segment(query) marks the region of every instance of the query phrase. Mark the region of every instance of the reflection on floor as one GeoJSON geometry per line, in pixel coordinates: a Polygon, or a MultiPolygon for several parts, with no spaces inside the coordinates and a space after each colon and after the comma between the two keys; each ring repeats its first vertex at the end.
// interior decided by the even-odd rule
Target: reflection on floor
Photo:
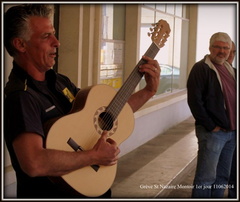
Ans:
{"type": "Polygon", "coordinates": [[[191,196],[192,178],[196,164],[197,148],[197,140],[194,131],[194,120],[192,116],[186,120],[153,139],[129,153],[120,158],[116,178],[112,187],[113,198],[179,198],[183,197],[187,198],[191,196]],[[191,174],[187,182],[187,186],[183,186],[182,181],[190,172],[191,174]]]}

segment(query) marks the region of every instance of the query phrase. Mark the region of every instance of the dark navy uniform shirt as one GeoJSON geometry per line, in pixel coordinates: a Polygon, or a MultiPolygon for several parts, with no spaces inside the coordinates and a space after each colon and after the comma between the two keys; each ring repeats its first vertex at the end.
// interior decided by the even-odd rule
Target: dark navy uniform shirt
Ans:
{"type": "Polygon", "coordinates": [[[67,197],[71,198],[71,195],[65,193],[51,182],[48,177],[30,177],[22,171],[18,162],[12,146],[12,143],[15,137],[21,133],[28,132],[39,134],[45,142],[46,135],[44,132],[43,126],[45,122],[53,118],[67,114],[71,109],[73,100],[79,89],[65,76],[58,74],[53,70],[49,70],[46,74],[46,81],[41,82],[35,80],[28,75],[17,65],[13,62],[13,68],[9,77],[9,80],[5,88],[4,117],[4,131],[5,139],[10,155],[13,166],[16,172],[17,182],[17,197],[22,198],[56,198],[67,197]]]}
{"type": "MultiPolygon", "coordinates": [[[[16,172],[17,182],[17,198],[85,198],[82,195],[67,187],[58,187],[60,183],[56,184],[48,177],[30,177],[25,173],[21,169],[13,149],[12,144],[13,141],[16,136],[24,132],[29,132],[39,134],[43,139],[44,143],[46,136],[43,125],[48,121],[54,118],[64,116],[70,112],[74,98],[79,90],[66,76],[57,73],[52,69],[46,72],[46,81],[36,81],[24,72],[17,64],[13,62],[13,68],[10,74],[8,83],[6,84],[5,91],[4,116],[4,131],[5,139],[10,155],[13,167],[16,172]]],[[[108,190],[105,194],[99,197],[109,198],[111,195],[111,190],[108,190]]]]}

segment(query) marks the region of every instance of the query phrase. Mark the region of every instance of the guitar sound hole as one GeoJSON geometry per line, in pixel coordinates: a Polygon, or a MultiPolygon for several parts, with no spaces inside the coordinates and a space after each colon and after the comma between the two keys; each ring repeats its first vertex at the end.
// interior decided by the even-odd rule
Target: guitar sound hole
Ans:
{"type": "Polygon", "coordinates": [[[113,119],[112,115],[106,112],[102,112],[99,116],[98,121],[99,125],[102,130],[105,130],[110,131],[112,129],[114,120],[113,119]]]}

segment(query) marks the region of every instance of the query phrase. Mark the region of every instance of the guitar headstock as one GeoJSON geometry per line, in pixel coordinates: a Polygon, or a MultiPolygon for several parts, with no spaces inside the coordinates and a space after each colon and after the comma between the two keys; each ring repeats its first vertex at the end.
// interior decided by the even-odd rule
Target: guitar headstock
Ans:
{"type": "Polygon", "coordinates": [[[148,36],[151,36],[152,41],[160,48],[162,48],[165,44],[166,41],[169,36],[171,30],[168,23],[164,20],[160,19],[157,23],[152,24],[153,26],[153,28],[150,28],[151,33],[148,33],[148,36]]]}

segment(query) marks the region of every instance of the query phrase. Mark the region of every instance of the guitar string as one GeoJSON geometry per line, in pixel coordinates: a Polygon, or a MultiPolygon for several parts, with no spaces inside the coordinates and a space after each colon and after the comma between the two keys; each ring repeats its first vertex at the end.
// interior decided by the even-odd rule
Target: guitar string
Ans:
{"type": "MultiPolygon", "coordinates": [[[[128,99],[133,92],[139,82],[144,74],[140,72],[139,71],[139,65],[143,64],[144,62],[142,59],[139,64],[136,67],[133,74],[131,76],[130,74],[129,80],[134,83],[134,86],[133,84],[131,89],[127,84],[121,94],[120,92],[121,97],[125,97],[124,91],[127,91],[128,97],[123,100],[126,101],[126,99],[128,99]],[[137,76],[135,75],[136,73],[137,75],[137,76]]],[[[151,45],[147,52],[144,54],[147,56],[154,58],[157,53],[159,49],[158,48],[154,43],[153,45],[151,45]],[[153,46],[154,45],[156,46],[153,46]]],[[[120,110],[121,108],[121,99],[119,99],[118,104],[119,102],[120,110]]],[[[126,102],[124,102],[125,105],[126,102]]]]}
{"type": "MultiPolygon", "coordinates": [[[[129,76],[126,81],[121,88],[114,97],[108,106],[105,110],[106,114],[105,113],[102,119],[105,121],[104,119],[106,119],[106,124],[108,127],[111,123],[112,125],[110,126],[114,126],[114,123],[117,118],[117,117],[122,109],[126,103],[126,102],[131,95],[144,74],[140,72],[139,71],[139,66],[144,63],[144,59],[141,59],[129,76]],[[129,83],[130,81],[135,84],[128,85],[128,81],[129,83]],[[111,112],[112,110],[112,112],[109,117],[109,113],[111,112]]],[[[152,42],[152,43],[144,55],[154,59],[160,48],[159,47],[155,42],[152,42]]],[[[90,135],[94,135],[96,138],[96,132],[94,129],[94,132],[90,135]]],[[[103,131],[104,127],[100,129],[103,131]]],[[[167,33],[166,38],[169,36],[167,33]]]]}
{"type": "MultiPolygon", "coordinates": [[[[138,69],[141,64],[145,62],[142,60],[140,60],[140,61],[136,67],[134,69],[128,80],[131,81],[131,85],[128,85],[129,83],[127,80],[126,83],[123,87],[119,93],[119,95],[115,97],[115,99],[113,103],[115,103],[115,107],[114,104],[112,107],[111,105],[109,106],[113,108],[109,110],[113,112],[113,115],[114,119],[116,118],[120,111],[124,106],[127,100],[130,96],[136,87],[143,75],[138,69]]],[[[150,47],[145,54],[147,56],[154,58],[159,49],[158,47],[151,45],[150,47]]],[[[111,124],[112,121],[110,117],[109,120],[108,119],[107,124],[111,124]]]]}
{"type": "MultiPolygon", "coordinates": [[[[103,116],[103,120],[106,119],[106,125],[108,126],[110,125],[111,127],[113,123],[116,119],[123,107],[125,106],[126,102],[133,92],[139,82],[144,74],[140,72],[139,71],[139,66],[144,63],[144,60],[141,59],[132,72],[128,78],[125,83],[113,99],[113,102],[109,104],[108,108],[106,110],[106,115],[103,116]],[[110,112],[110,117],[109,115],[110,112]]],[[[150,57],[150,58],[154,58],[158,52],[159,51],[159,47],[154,43],[151,44],[151,45],[144,55],[150,57]]]]}
{"type": "MultiPolygon", "coordinates": [[[[140,61],[138,65],[136,66],[131,75],[130,75],[128,80],[126,81],[125,85],[123,85],[121,90],[119,91],[118,95],[116,95],[112,102],[113,104],[110,103],[108,111],[112,112],[113,114],[114,119],[116,118],[120,111],[124,106],[127,100],[130,96],[141,78],[142,78],[143,74],[138,71],[138,68],[141,63],[143,63],[143,61],[140,61]],[[128,85],[129,81],[131,81],[131,85],[128,85]]],[[[111,121],[110,119],[109,121],[111,121]]]]}
{"type": "MultiPolygon", "coordinates": [[[[139,72],[139,65],[143,64],[144,62],[142,59],[135,69],[135,72],[131,75],[130,75],[129,79],[132,83],[133,80],[135,83],[136,84],[131,86],[133,86],[133,88],[129,88],[129,87],[127,84],[125,87],[125,91],[129,92],[127,93],[131,95],[135,88],[139,82],[140,79],[142,78],[143,74],[139,72]],[[135,73],[139,75],[139,77],[137,77],[136,78],[135,73]]],[[[155,46],[151,46],[147,52],[146,51],[145,55],[150,57],[153,58],[156,54],[158,50],[157,48],[156,50],[152,48],[155,46]]]]}
{"type": "MultiPolygon", "coordinates": [[[[167,39],[169,35],[169,33],[165,32],[167,33],[163,34],[162,39],[159,43],[159,46],[155,43],[153,42],[149,48],[146,52],[145,55],[151,57],[149,58],[154,58],[158,52],[160,48],[159,47],[160,45],[162,48],[167,39]]],[[[132,73],[129,78],[129,80],[134,80],[131,78],[136,78],[135,85],[131,85],[133,86],[133,88],[129,88],[129,86],[123,86],[123,89],[126,88],[128,89],[127,94],[128,95],[130,95],[130,93],[132,93],[139,82],[140,79],[142,78],[143,74],[138,78],[135,76],[136,71],[139,75],[140,72],[138,70],[139,65],[143,62],[142,61],[141,59],[140,64],[139,63],[132,73]]],[[[126,100],[129,97],[127,96],[126,99],[117,99],[118,100],[114,103],[120,103],[119,106],[119,110],[113,110],[116,111],[116,115],[118,115],[119,112],[123,106],[122,107],[121,102],[122,104],[121,100],[125,101],[123,103],[126,103],[126,100]]],[[[123,90],[120,94],[121,96],[121,93],[125,93],[127,92],[123,90]]],[[[117,109],[116,107],[115,109],[117,109]]]]}

